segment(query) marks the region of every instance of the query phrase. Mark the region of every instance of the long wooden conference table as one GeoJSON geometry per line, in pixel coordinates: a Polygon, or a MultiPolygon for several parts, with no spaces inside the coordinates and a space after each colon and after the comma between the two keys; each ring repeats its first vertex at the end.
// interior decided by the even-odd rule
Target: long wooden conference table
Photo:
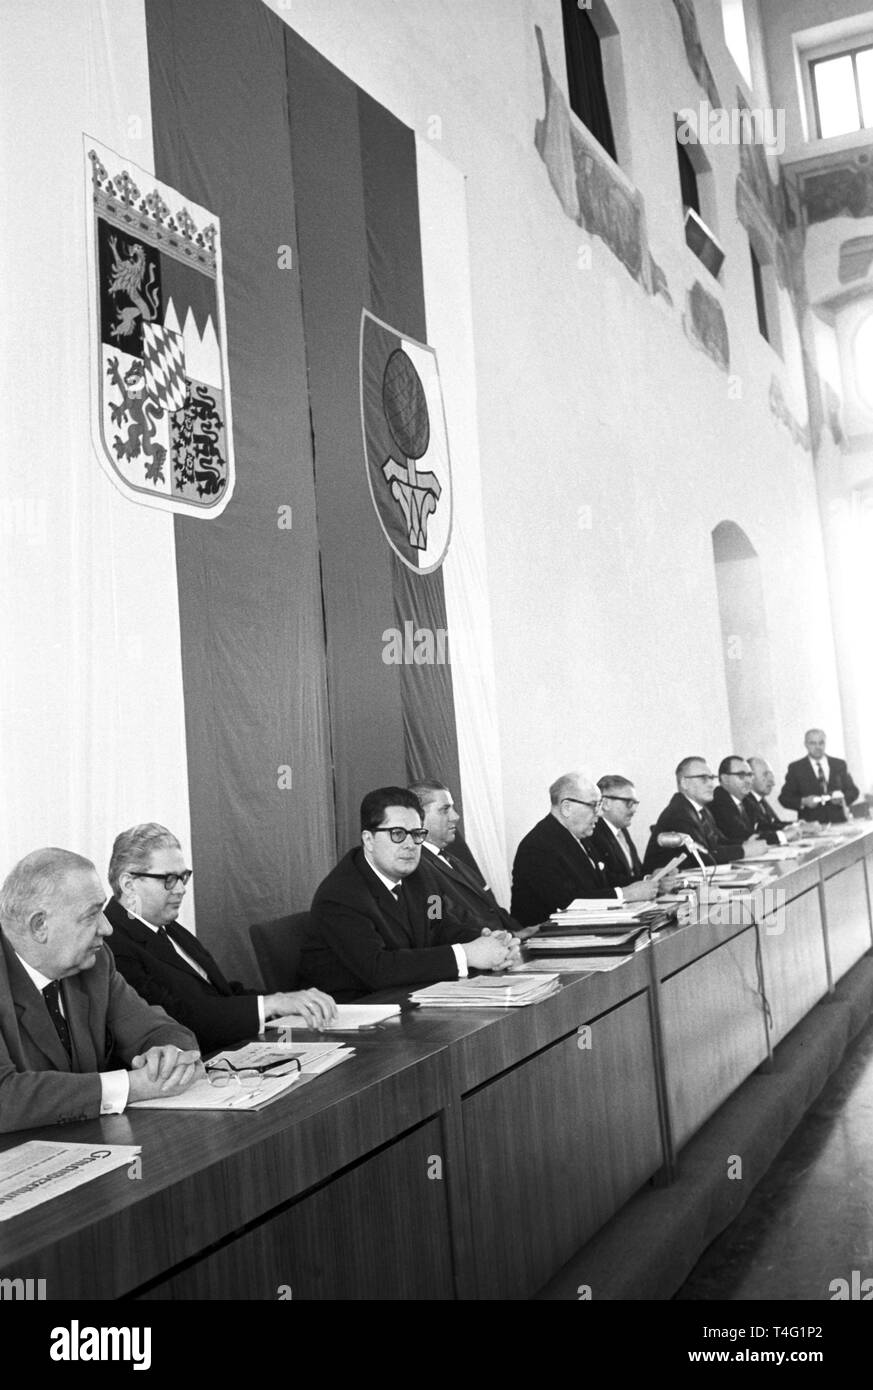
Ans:
{"type": "Polygon", "coordinates": [[[559,993],[524,1009],[478,1011],[408,1009],[376,1030],[355,1035],[356,1057],[255,1113],[185,1114],[139,1110],[75,1125],[2,1136],[0,1149],[33,1137],[98,1144],[137,1144],[143,1149],[141,1178],[122,1168],[0,1225],[0,1277],[44,1279],[47,1299],[515,1299],[532,1297],[648,1180],[673,1181],[684,1145],[797,1023],[873,945],[870,887],[873,828],[859,822],[848,839],[822,841],[798,859],[777,865],[779,903],[761,899],[747,912],[712,906],[708,921],[667,929],[610,972],[564,975],[559,993]]]}

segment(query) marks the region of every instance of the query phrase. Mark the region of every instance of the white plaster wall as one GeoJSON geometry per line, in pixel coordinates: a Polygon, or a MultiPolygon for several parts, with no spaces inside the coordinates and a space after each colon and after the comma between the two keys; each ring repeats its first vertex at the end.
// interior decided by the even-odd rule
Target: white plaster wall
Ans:
{"type": "MultiPolygon", "coordinates": [[[[545,808],[547,784],[562,771],[583,764],[596,774],[620,769],[635,778],[642,795],[638,839],[673,789],[672,767],[687,752],[700,752],[715,762],[731,750],[711,541],[713,526],[730,518],[744,529],[760,554],[780,745],[766,751],[780,774],[811,723],[825,724],[837,751],[841,728],[825,570],[811,455],[795,444],[767,403],[773,374],[801,424],[807,421],[796,343],[788,343],[784,364],[757,332],[747,237],[734,212],[738,151],[726,146],[709,151],[717,185],[718,233],[728,256],[720,289],[683,243],[672,113],[703,98],[686,62],[678,20],[670,0],[613,0],[609,7],[622,35],[634,180],[645,196],[652,253],[667,275],[675,307],[647,295],[600,240],[588,238],[562,211],[534,145],[534,127],[545,106],[533,25],[541,24],[554,73],[565,82],[560,6],[553,0],[278,0],[272,6],[298,33],[425,138],[433,114],[442,120],[441,151],[466,173],[488,576],[493,623],[508,851],[545,808]],[[733,382],[685,338],[681,321],[687,289],[697,277],[722,300],[731,333],[733,382]],[[591,248],[591,267],[580,269],[579,248],[591,248]]],[[[737,72],[724,43],[719,0],[697,0],[704,42],[724,102],[732,104],[737,72]]]]}

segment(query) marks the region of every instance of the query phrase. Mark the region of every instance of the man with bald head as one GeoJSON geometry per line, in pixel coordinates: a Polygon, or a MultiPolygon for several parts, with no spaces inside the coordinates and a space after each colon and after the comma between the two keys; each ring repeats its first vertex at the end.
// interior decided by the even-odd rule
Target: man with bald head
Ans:
{"type": "Polygon", "coordinates": [[[544,922],[553,912],[566,908],[573,899],[584,897],[616,897],[601,861],[588,845],[602,804],[599,789],[585,774],[573,772],[559,777],[549,789],[550,810],[520,842],[514,859],[512,877],[511,916],[525,927],[544,922]]]}
{"type": "Polygon", "coordinates": [[[183,1092],[196,1076],[199,1056],[195,1037],[160,1008],[150,1006],[119,976],[105,941],[113,931],[103,914],[104,890],[93,864],[81,856],[60,848],[47,848],[30,853],[13,868],[0,889],[0,1132],[75,1121],[122,1112],[128,1103],[183,1092]]]}
{"type": "Polygon", "coordinates": [[[660,835],[666,833],[685,835],[695,845],[704,863],[719,864],[752,857],[766,851],[766,841],[756,835],[738,836],[736,840],[728,840],[718,828],[710,809],[716,780],[704,758],[694,755],[681,759],[676,769],[677,790],[653,827],[643,866],[650,871],[667,862],[676,848],[660,846],[658,840],[660,835]]]}
{"type": "Polygon", "coordinates": [[[822,729],[812,728],[806,732],[804,740],[808,756],[790,764],[778,799],[786,808],[798,811],[801,820],[826,823],[842,823],[852,818],[849,808],[860,794],[843,759],[826,755],[826,735],[822,729]]]}
{"type": "Polygon", "coordinates": [[[745,799],[746,806],[752,818],[756,833],[770,844],[784,844],[803,833],[801,826],[796,822],[782,820],[776,813],[768,799],[775,785],[775,773],[765,758],[754,755],[746,759],[752,775],[750,788],[745,799]]]}

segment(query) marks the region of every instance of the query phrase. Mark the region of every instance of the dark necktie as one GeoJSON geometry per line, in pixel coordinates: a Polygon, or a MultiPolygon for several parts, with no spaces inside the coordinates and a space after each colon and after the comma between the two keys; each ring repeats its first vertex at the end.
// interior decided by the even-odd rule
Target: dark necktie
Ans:
{"type": "Polygon", "coordinates": [[[822,764],[820,762],[816,764],[817,770],[817,775],[820,791],[822,795],[826,795],[828,790],[827,780],[824,775],[822,764]]]}
{"type": "Polygon", "coordinates": [[[42,991],[51,1020],[70,1060],[72,1063],[72,1048],[70,1032],[66,1021],[61,1011],[59,998],[60,986],[59,980],[52,980],[42,991]]]}

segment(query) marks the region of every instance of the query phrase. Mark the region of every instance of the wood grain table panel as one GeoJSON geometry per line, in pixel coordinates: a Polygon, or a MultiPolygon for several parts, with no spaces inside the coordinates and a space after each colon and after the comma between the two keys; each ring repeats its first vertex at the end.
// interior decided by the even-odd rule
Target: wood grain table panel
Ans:
{"type": "Polygon", "coordinates": [[[827,992],[829,988],[822,916],[818,888],[814,887],[790,902],[786,907],[761,918],[759,928],[766,992],[772,1015],[771,1045],[775,1046],[827,992]]]}
{"type": "Polygon", "coordinates": [[[660,1004],[664,1044],[666,1085],[674,1145],[678,1151],[724,1101],[768,1055],[766,1033],[756,965],[755,930],[752,926],[667,978],[660,986],[660,1004]]]}
{"type": "Polygon", "coordinates": [[[530,1297],[663,1163],[648,998],[644,992],[593,1023],[589,1049],[575,1033],[467,1096],[463,1104],[471,1224],[476,1252],[477,1288],[479,1298],[514,1299],[530,1297]]]}
{"type": "Polygon", "coordinates": [[[443,1148],[440,1122],[433,1120],[273,1216],[142,1295],[143,1299],[166,1299],[301,1300],[442,1300],[455,1298],[447,1209],[445,1173],[435,1167],[443,1148]]]}
{"type": "Polygon", "coordinates": [[[864,864],[859,858],[850,866],[824,879],[827,936],[833,982],[837,982],[873,945],[868,908],[864,864]]]}

